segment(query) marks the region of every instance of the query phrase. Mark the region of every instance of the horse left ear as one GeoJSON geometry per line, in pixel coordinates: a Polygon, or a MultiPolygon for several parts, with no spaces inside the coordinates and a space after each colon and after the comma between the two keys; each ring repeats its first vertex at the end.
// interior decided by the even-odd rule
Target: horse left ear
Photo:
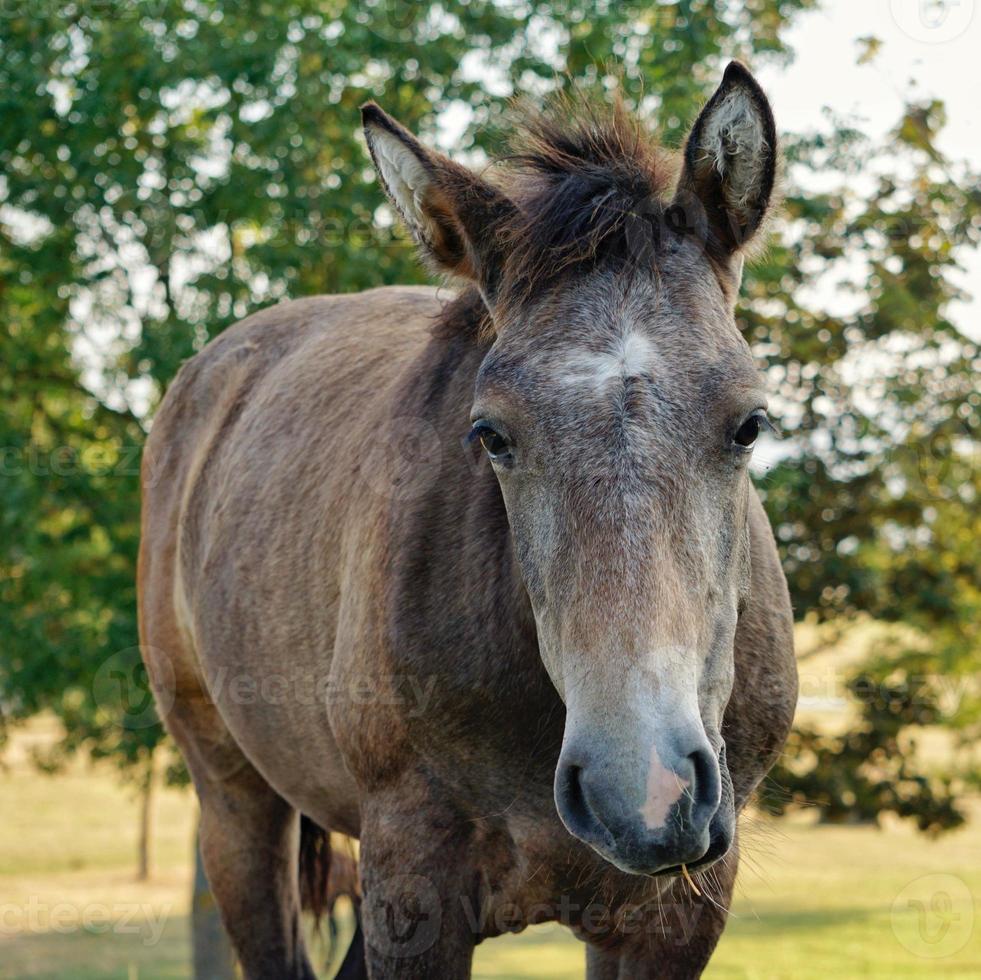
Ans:
{"type": "Polygon", "coordinates": [[[687,139],[684,154],[684,164],[675,201],[684,209],[690,207],[690,195],[694,195],[707,216],[708,246],[721,257],[729,258],[734,273],[742,267],[741,257],[734,255],[750,242],[762,223],[769,208],[775,180],[777,153],[777,137],[771,108],[763,91],[746,67],[735,60],[728,65],[719,87],[700,113],[687,139]]]}
{"type": "Polygon", "coordinates": [[[408,131],[372,101],[361,107],[365,137],[375,167],[385,191],[415,240],[424,259],[438,271],[473,280],[488,300],[494,294],[502,265],[502,250],[498,241],[498,232],[515,207],[501,191],[465,167],[424,146],[408,131]]]}

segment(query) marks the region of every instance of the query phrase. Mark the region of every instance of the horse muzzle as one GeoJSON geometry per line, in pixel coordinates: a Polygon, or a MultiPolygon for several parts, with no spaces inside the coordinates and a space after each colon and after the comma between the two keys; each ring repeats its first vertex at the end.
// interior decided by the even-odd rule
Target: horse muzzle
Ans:
{"type": "Polygon", "coordinates": [[[587,747],[577,738],[564,744],[555,776],[554,793],[558,814],[568,830],[615,866],[628,873],[652,875],[674,872],[683,864],[691,868],[704,867],[725,854],[733,843],[734,817],[729,779],[722,752],[714,752],[703,731],[692,737],[669,736],[658,740],[645,752],[616,752],[594,742],[587,747]],[[647,755],[645,767],[637,757],[647,755]]]}

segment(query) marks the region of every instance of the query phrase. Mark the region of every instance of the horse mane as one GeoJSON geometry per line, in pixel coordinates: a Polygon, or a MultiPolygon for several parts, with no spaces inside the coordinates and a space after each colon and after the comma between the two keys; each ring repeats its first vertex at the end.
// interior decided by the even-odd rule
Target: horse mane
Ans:
{"type": "MultiPolygon", "coordinates": [[[[517,207],[496,230],[504,257],[502,280],[508,292],[501,300],[516,304],[584,266],[593,266],[613,255],[629,256],[631,221],[659,214],[678,177],[675,155],[658,144],[617,96],[609,105],[578,94],[553,96],[541,109],[524,102],[514,103],[513,132],[506,152],[489,167],[495,181],[517,207]]],[[[467,301],[450,304],[443,318],[442,333],[483,331],[485,316],[474,310],[475,290],[466,290],[467,301]]]]}

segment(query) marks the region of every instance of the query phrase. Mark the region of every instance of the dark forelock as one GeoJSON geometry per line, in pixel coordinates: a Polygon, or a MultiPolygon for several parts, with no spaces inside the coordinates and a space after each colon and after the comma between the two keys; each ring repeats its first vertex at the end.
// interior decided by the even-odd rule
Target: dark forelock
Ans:
{"type": "MultiPolygon", "coordinates": [[[[553,287],[563,277],[613,257],[630,258],[638,243],[631,239],[631,229],[649,230],[677,179],[676,156],[659,145],[617,97],[610,105],[578,95],[553,97],[541,109],[519,102],[513,115],[514,125],[508,152],[497,159],[497,181],[517,207],[496,230],[504,255],[499,301],[517,305],[553,287]]],[[[466,303],[457,304],[444,319],[445,332],[470,331],[473,317],[461,316],[464,308],[483,307],[474,291],[468,291],[466,303]]]]}
{"type": "Polygon", "coordinates": [[[610,255],[629,253],[633,244],[629,239],[630,222],[648,221],[675,183],[676,169],[672,156],[654,142],[618,99],[612,106],[600,105],[581,97],[553,99],[543,110],[525,109],[518,117],[511,153],[504,158],[509,178],[505,188],[518,207],[501,234],[506,253],[503,281],[516,298],[549,285],[576,266],[596,263],[610,255]]]}

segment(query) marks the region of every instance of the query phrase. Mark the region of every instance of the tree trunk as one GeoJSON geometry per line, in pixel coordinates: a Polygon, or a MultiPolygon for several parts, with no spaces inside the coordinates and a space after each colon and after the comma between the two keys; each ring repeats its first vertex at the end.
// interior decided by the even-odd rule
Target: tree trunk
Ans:
{"type": "Polygon", "coordinates": [[[153,807],[155,775],[154,764],[154,753],[152,749],[148,759],[141,797],[140,828],[138,846],[138,872],[137,877],[139,881],[147,881],[150,876],[150,845],[152,830],[153,807]]]}
{"type": "Polygon", "coordinates": [[[220,918],[218,908],[205,873],[200,851],[199,841],[196,836],[192,908],[193,977],[197,980],[236,980],[235,957],[229,940],[220,918]]]}

